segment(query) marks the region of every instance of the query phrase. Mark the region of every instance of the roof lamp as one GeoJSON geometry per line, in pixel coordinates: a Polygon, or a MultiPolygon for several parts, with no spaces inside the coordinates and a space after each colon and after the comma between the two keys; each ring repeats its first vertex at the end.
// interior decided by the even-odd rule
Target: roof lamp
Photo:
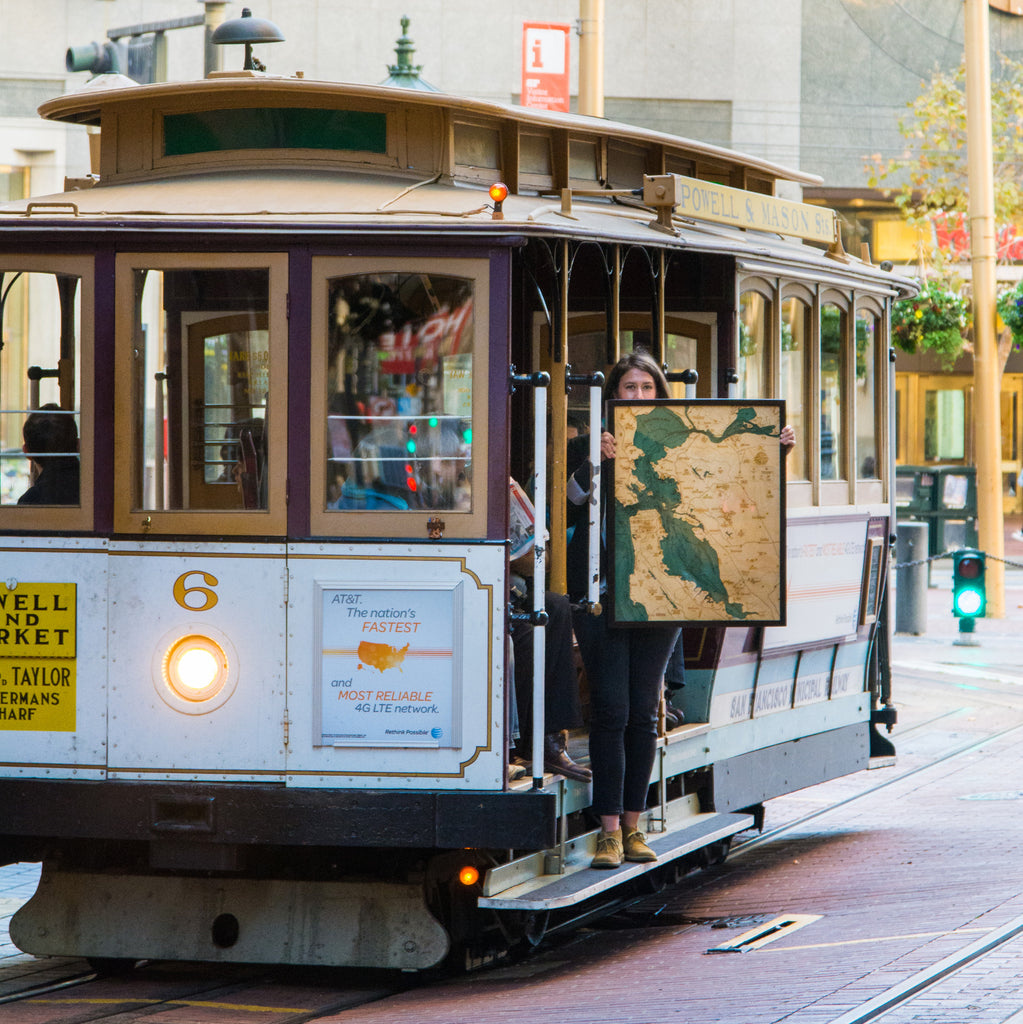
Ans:
{"type": "Polygon", "coordinates": [[[493,220],[503,219],[503,201],[507,198],[509,191],[507,185],[502,182],[496,182],[490,186],[488,191],[489,197],[494,201],[493,212],[493,220]]]}
{"type": "Polygon", "coordinates": [[[252,44],[259,43],[282,42],[285,38],[278,27],[268,20],[253,17],[250,9],[246,7],[242,9],[241,17],[224,21],[212,34],[211,42],[218,45],[229,44],[245,44],[245,61],[242,70],[266,70],[265,66],[257,59],[252,57],[252,44]]]}

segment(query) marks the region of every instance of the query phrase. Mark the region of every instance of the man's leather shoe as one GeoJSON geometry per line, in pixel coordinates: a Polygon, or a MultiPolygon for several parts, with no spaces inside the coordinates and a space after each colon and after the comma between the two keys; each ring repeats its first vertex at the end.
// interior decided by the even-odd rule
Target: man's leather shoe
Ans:
{"type": "Polygon", "coordinates": [[[574,762],[567,753],[566,744],[567,737],[565,731],[546,734],[544,742],[544,770],[583,782],[591,782],[592,774],[589,769],[574,762]]]}
{"type": "Polygon", "coordinates": [[[665,706],[665,730],[670,731],[684,724],[684,716],[682,712],[668,703],[665,706]]]}

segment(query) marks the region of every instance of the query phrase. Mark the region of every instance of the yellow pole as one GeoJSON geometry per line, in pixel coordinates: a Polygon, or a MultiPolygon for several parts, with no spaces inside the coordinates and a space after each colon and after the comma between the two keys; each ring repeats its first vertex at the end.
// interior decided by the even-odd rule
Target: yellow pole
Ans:
{"type": "Polygon", "coordinates": [[[1000,379],[995,328],[996,258],[990,82],[990,62],[987,0],[965,0],[965,43],[969,209],[974,317],[974,373],[978,530],[979,547],[991,557],[987,564],[987,616],[1001,618],[1005,616],[1004,577],[1004,532],[1001,473],[1000,379]]]}
{"type": "Polygon", "coordinates": [[[578,113],[599,117],[604,117],[604,0],[580,0],[579,86],[578,113]]]}
{"type": "Polygon", "coordinates": [[[569,336],[568,325],[569,247],[566,240],[562,245],[561,293],[559,323],[561,359],[551,359],[550,409],[552,440],[550,499],[550,533],[554,542],[549,545],[549,562],[550,590],[560,594],[567,594],[567,549],[566,545],[567,525],[565,454],[567,446],[567,421],[566,364],[569,360],[568,345],[569,336]]]}

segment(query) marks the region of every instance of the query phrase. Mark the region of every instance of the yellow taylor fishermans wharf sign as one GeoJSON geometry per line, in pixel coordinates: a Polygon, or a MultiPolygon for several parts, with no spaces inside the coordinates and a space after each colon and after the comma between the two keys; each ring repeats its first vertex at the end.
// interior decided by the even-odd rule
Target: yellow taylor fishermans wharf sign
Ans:
{"type": "Polygon", "coordinates": [[[837,239],[837,218],[835,212],[827,208],[774,197],[673,174],[644,177],[644,202],[655,207],[672,207],[675,216],[730,225],[734,227],[794,236],[807,240],[831,244],[837,239]]]}
{"type": "Polygon", "coordinates": [[[75,583],[13,583],[0,582],[0,730],[51,731],[76,731],[77,596],[75,583]]]}

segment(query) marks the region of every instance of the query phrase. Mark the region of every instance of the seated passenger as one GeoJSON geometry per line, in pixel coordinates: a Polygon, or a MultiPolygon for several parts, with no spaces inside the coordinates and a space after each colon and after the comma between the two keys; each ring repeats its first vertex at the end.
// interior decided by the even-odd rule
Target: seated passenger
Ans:
{"type": "Polygon", "coordinates": [[[58,405],[50,403],[28,416],[23,426],[23,451],[29,457],[31,486],[18,498],[18,504],[55,505],[78,505],[80,501],[79,439],[73,413],[62,411],[58,405]]]}

